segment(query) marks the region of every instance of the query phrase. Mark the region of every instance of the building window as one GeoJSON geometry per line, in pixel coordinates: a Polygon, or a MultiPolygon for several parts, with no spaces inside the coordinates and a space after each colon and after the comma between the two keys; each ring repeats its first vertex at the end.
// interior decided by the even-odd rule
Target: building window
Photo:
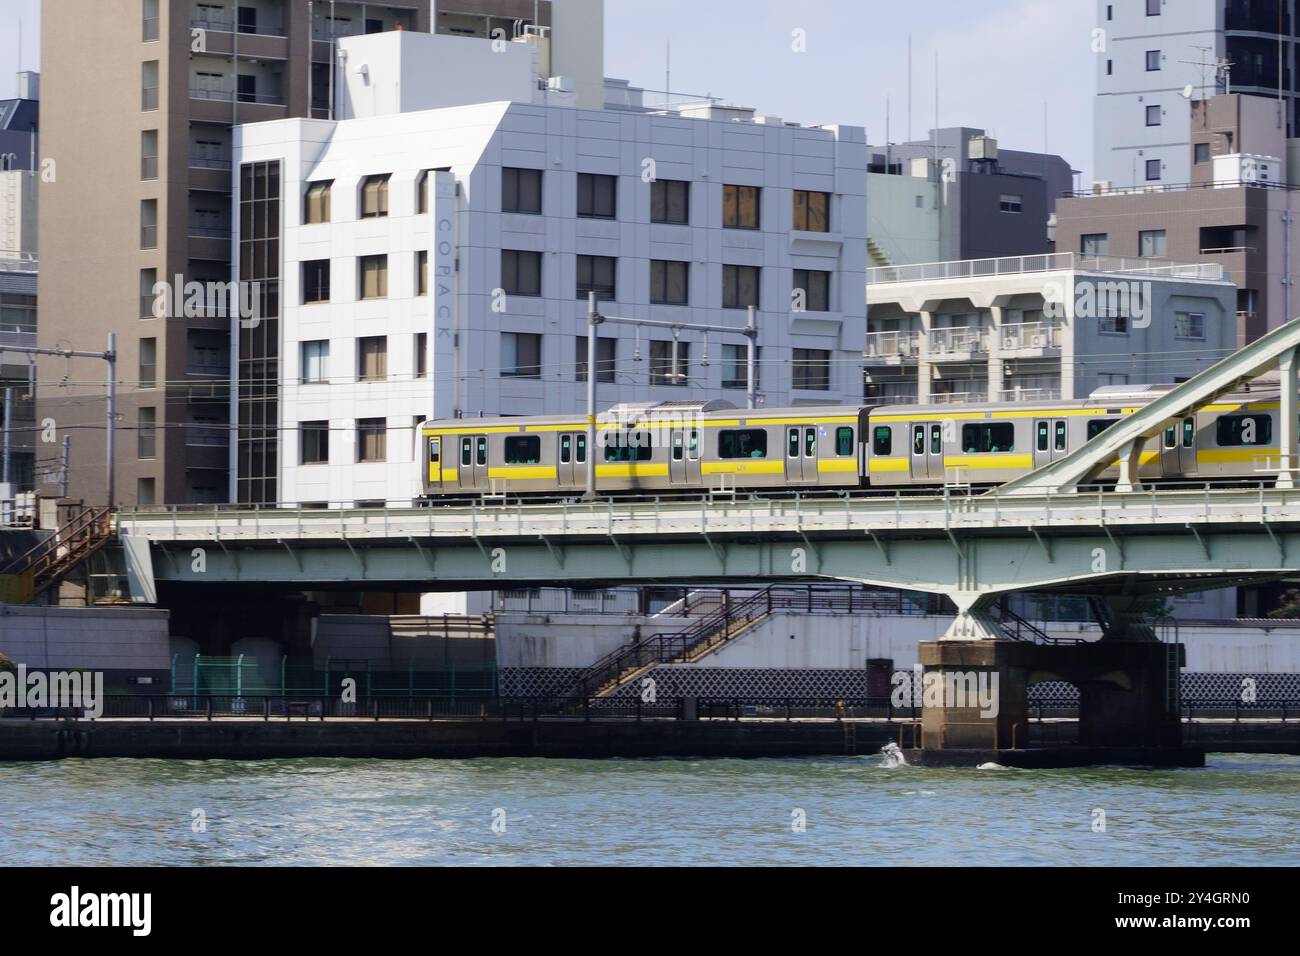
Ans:
{"type": "Polygon", "coordinates": [[[413,363],[414,375],[416,379],[428,378],[428,333],[421,332],[414,335],[414,359],[413,363]]]}
{"type": "Polygon", "coordinates": [[[328,340],[304,341],[301,345],[301,380],[302,384],[324,383],[328,381],[328,366],[330,350],[330,344],[328,340]]]}
{"type": "Polygon", "coordinates": [[[577,177],[577,216],[582,217],[612,219],[616,217],[616,176],[580,173],[577,177]]]}
{"type": "MultiPolygon", "coordinates": [[[[722,388],[743,389],[748,388],[748,345],[724,344],[722,348],[722,388]]],[[[761,385],[761,346],[755,346],[755,389],[761,385]]]]}
{"type": "Polygon", "coordinates": [[[747,266],[723,265],[723,308],[745,309],[750,306],[759,307],[759,291],[760,271],[759,267],[747,266]]]}
{"type": "Polygon", "coordinates": [[[577,266],[576,297],[585,300],[591,292],[595,292],[598,300],[614,300],[616,296],[616,267],[617,261],[614,257],[577,255],[577,266]]]}
{"type": "Polygon", "coordinates": [[[311,421],[300,423],[300,464],[323,464],[329,462],[329,421],[311,421]]]}
{"type": "Polygon", "coordinates": [[[139,288],[140,294],[140,315],[142,319],[165,318],[171,308],[169,296],[164,292],[160,298],[154,291],[157,284],[157,268],[149,268],[140,270],[139,288]]]}
{"type": "Polygon", "coordinates": [[[1080,237],[1080,252],[1084,255],[1100,256],[1108,254],[1108,234],[1103,233],[1099,234],[1085,234],[1080,237]]]}
{"type": "Polygon", "coordinates": [[[422,250],[416,253],[416,260],[415,264],[416,274],[416,296],[427,296],[428,292],[428,254],[427,250],[422,250]]]}
{"type": "MultiPolygon", "coordinates": [[[[597,382],[614,383],[616,379],[616,339],[598,337],[596,343],[597,382]]],[[[584,336],[575,337],[575,381],[584,383],[587,379],[588,338],[584,336]]]]}
{"type": "Polygon", "coordinates": [[[154,129],[141,131],[141,180],[158,180],[158,131],[154,129]]]}
{"type": "Polygon", "coordinates": [[[362,181],[361,194],[361,218],[373,218],[386,217],[388,213],[388,197],[390,174],[368,176],[362,181]]]}
{"type": "Polygon", "coordinates": [[[156,338],[141,338],[139,345],[139,383],[141,388],[151,388],[156,386],[156,365],[157,361],[156,352],[156,338]]]}
{"type": "Polygon", "coordinates": [[[651,341],[650,346],[650,385],[686,386],[688,382],[689,362],[689,343],[668,341],[651,341]],[[676,361],[674,361],[674,343],[676,347],[676,361]]]}
{"type": "Polygon", "coordinates": [[[1161,257],[1167,255],[1167,230],[1147,230],[1139,232],[1139,256],[1144,257],[1161,257]]]}
{"type": "Polygon", "coordinates": [[[382,381],[387,379],[387,343],[386,336],[361,337],[357,341],[357,377],[359,381],[382,381]]]}
{"type": "Polygon", "coordinates": [[[1162,0],[1146,0],[1146,16],[1157,16],[1161,14],[1161,8],[1162,0]]]}
{"type": "Polygon", "coordinates": [[[1019,214],[1023,212],[1023,196],[1015,194],[1001,194],[999,201],[999,205],[1000,211],[1004,213],[1019,214]]]}
{"type": "Polygon", "coordinates": [[[827,391],[830,387],[830,369],[831,353],[826,350],[797,348],[793,350],[792,387],[798,389],[827,391]]]}
{"type": "Polygon", "coordinates": [[[152,459],[156,457],[157,410],[151,407],[147,408],[138,408],[137,431],[137,451],[139,459],[152,459]]]}
{"type": "Polygon", "coordinates": [[[1146,51],[1146,69],[1148,72],[1161,70],[1161,52],[1157,50],[1146,51]]]}
{"type": "Polygon", "coordinates": [[[1162,111],[1160,106],[1156,105],[1152,105],[1145,108],[1145,122],[1148,127],[1160,126],[1162,123],[1162,111]]]}
{"type": "Polygon", "coordinates": [[[1108,76],[1113,75],[1113,60],[1107,58],[1106,65],[1106,72],[1108,76]]]}
{"type": "Polygon", "coordinates": [[[793,230],[829,233],[829,213],[830,197],[829,193],[800,190],[793,190],[793,230]]]}
{"type": "Polygon", "coordinates": [[[357,462],[386,462],[386,418],[369,418],[357,420],[357,462]]]}
{"type": "Polygon", "coordinates": [[[302,264],[303,300],[304,304],[328,302],[330,298],[330,259],[307,261],[302,264]]]}
{"type": "Polygon", "coordinates": [[[502,250],[501,257],[501,285],[506,294],[537,297],[541,295],[541,252],[502,250]]]}
{"type": "Polygon", "coordinates": [[[387,297],[388,273],[388,264],[386,255],[363,256],[360,260],[361,292],[361,299],[383,298],[387,297]]]}
{"type": "Polygon", "coordinates": [[[689,191],[690,183],[686,181],[664,180],[656,180],[651,183],[651,222],[684,225],[689,224],[689,191]]]}
{"type": "Polygon", "coordinates": [[[157,199],[146,199],[141,201],[140,210],[140,249],[145,250],[156,249],[158,245],[158,228],[157,224],[158,204],[157,199]]]}
{"type": "Polygon", "coordinates": [[[1145,173],[1147,181],[1159,181],[1162,177],[1162,165],[1160,160],[1147,160],[1145,164],[1145,173]]]}
{"type": "Polygon", "coordinates": [[[1205,315],[1198,313],[1176,313],[1175,322],[1175,332],[1176,338],[1190,340],[1205,340],[1205,315]]]}
{"type": "Polygon", "coordinates": [[[1125,315],[1113,315],[1109,316],[1101,316],[1099,320],[1099,331],[1105,334],[1124,335],[1128,333],[1129,329],[1129,317],[1125,315]]]}
{"type": "Polygon", "coordinates": [[[429,194],[430,182],[434,180],[434,174],[441,172],[451,172],[451,167],[440,167],[420,172],[417,181],[417,214],[424,214],[428,212],[430,207],[429,200],[429,194]]]}
{"type": "Polygon", "coordinates": [[[760,188],[751,186],[723,185],[723,228],[751,229],[755,230],[760,228],[760,211],[759,206],[760,188]]]}
{"type": "Polygon", "coordinates": [[[792,294],[792,312],[812,311],[817,312],[829,311],[830,286],[831,272],[797,269],[793,271],[794,283],[792,294]]]}
{"type": "Polygon", "coordinates": [[[540,215],[542,211],[542,171],[534,169],[502,168],[502,213],[509,213],[540,215]]]}
{"type": "Polygon", "coordinates": [[[533,333],[514,333],[504,332],[500,337],[501,366],[500,373],[502,377],[533,378],[541,378],[540,354],[541,350],[541,335],[533,333]]]}
{"type": "Polygon", "coordinates": [[[142,63],[142,111],[156,111],[159,107],[159,62],[155,60],[142,63]]]}
{"type": "Polygon", "coordinates": [[[650,264],[650,301],[654,304],[687,305],[689,301],[689,262],[652,260],[650,264]]]}
{"type": "Polygon", "coordinates": [[[304,224],[310,224],[327,223],[331,221],[331,195],[332,181],[309,182],[306,192],[304,204],[304,224]]]}
{"type": "Polygon", "coordinates": [[[1194,145],[1194,163],[1199,165],[1211,161],[1211,148],[1209,143],[1198,143],[1194,145]]]}

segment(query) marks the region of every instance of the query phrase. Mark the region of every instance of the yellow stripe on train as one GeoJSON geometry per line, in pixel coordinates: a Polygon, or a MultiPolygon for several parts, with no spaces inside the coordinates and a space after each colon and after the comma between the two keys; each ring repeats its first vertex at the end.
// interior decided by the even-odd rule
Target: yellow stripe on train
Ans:
{"type": "Polygon", "coordinates": [[[596,472],[597,478],[638,478],[667,477],[669,473],[669,467],[667,463],[632,462],[626,463],[597,464],[596,472]]]}
{"type": "Polygon", "coordinates": [[[724,474],[739,474],[743,475],[766,474],[784,474],[785,470],[784,462],[780,459],[770,460],[743,459],[739,460],[712,462],[702,462],[701,471],[703,475],[724,474]]]}
{"type": "Polygon", "coordinates": [[[534,465],[517,465],[515,466],[500,466],[488,468],[488,478],[493,479],[542,480],[558,480],[558,472],[556,466],[534,465]]]}

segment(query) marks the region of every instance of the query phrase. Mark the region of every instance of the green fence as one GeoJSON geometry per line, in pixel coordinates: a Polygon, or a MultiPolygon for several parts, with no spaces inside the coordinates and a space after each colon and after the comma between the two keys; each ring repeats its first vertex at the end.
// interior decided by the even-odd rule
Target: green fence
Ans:
{"type": "Polygon", "coordinates": [[[357,696],[410,697],[444,696],[489,697],[497,695],[496,664],[448,664],[441,667],[403,668],[377,667],[366,661],[327,659],[321,667],[316,661],[281,658],[276,675],[272,676],[266,662],[244,655],[233,657],[195,655],[192,661],[185,660],[173,654],[171,672],[171,693],[200,696],[262,695],[332,696],[340,692],[346,679],[353,680],[357,696]]]}

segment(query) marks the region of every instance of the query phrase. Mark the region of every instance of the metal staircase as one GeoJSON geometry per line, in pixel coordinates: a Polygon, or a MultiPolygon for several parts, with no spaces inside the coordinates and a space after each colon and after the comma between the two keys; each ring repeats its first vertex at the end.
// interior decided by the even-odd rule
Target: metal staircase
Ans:
{"type": "Polygon", "coordinates": [[[1002,633],[1008,638],[1012,640],[1045,645],[1067,645],[1084,643],[1081,638],[1067,638],[1055,637],[1049,634],[1003,605],[998,605],[994,612],[994,618],[1002,633]]]}
{"type": "Polygon", "coordinates": [[[657,633],[614,651],[599,660],[585,671],[572,688],[570,696],[577,698],[606,697],[660,664],[682,664],[695,662],[733,641],[770,616],[774,608],[773,588],[769,587],[739,602],[724,600],[720,608],[684,630],[667,633],[657,633]]]}
{"type": "Polygon", "coordinates": [[[17,576],[30,575],[32,583],[32,600],[57,585],[85,560],[100,550],[114,535],[109,508],[83,510],[50,536],[0,569],[0,573],[17,576]]]}

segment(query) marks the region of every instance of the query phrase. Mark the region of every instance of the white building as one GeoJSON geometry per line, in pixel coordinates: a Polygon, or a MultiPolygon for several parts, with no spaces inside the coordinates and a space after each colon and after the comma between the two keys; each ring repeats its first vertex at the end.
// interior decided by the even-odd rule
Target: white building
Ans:
{"type": "Polygon", "coordinates": [[[1229,355],[1236,347],[1236,287],[1224,278],[1222,266],[1209,263],[1180,264],[1159,260],[1061,254],[913,265],[869,269],[867,293],[869,321],[865,362],[868,397],[886,402],[967,402],[1078,399],[1102,386],[1180,382],[1229,355]]]}
{"type": "MultiPolygon", "coordinates": [[[[281,284],[279,321],[235,331],[236,350],[254,334],[276,335],[280,367],[275,395],[258,399],[277,425],[278,500],[288,503],[408,502],[419,494],[412,431],[423,418],[575,412],[585,409],[586,291],[597,290],[608,315],[744,327],[748,304],[757,305],[760,397],[767,406],[859,402],[865,321],[865,135],[856,127],[802,128],[783,123],[577,108],[564,80],[539,85],[536,46],[408,32],[340,39],[341,121],[294,119],[238,127],[235,133],[236,203],[252,209],[243,187],[278,164],[278,262],[266,266],[281,284]],[[804,290],[804,311],[793,311],[794,290],[804,290]]],[[[599,403],[745,398],[745,338],[681,331],[674,366],[672,332],[605,325],[598,345],[599,403]]],[[[234,262],[248,261],[256,237],[236,232],[234,262]]]]}

